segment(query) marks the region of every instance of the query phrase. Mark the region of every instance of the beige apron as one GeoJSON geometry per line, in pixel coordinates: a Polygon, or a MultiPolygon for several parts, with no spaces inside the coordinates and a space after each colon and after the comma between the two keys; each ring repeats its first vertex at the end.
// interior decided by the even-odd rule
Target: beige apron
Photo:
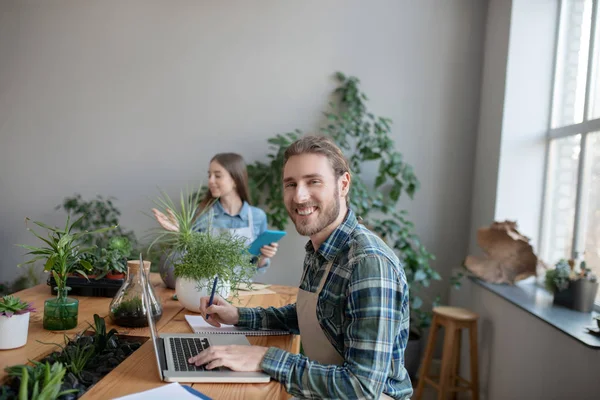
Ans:
{"type": "MultiPolygon", "coordinates": [[[[317,316],[317,305],[318,297],[326,281],[333,263],[332,261],[326,264],[325,270],[317,289],[315,293],[308,292],[301,289],[298,292],[296,306],[301,341],[304,353],[309,359],[327,365],[343,365],[344,361],[343,357],[340,355],[324,333],[319,323],[317,316]]],[[[393,399],[382,392],[380,399],[393,399]]],[[[301,282],[304,280],[307,268],[303,272],[301,282]]]]}

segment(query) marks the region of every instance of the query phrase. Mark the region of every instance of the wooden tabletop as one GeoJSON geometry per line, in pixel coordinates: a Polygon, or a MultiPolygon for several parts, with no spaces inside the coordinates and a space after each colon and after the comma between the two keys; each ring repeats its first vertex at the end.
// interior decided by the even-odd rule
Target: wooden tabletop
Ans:
{"type": "MultiPolygon", "coordinates": [[[[106,320],[108,330],[116,328],[121,335],[149,338],[150,334],[148,328],[126,328],[113,325],[107,316],[111,298],[71,296],[80,299],[78,326],[71,331],[52,331],[44,330],[42,325],[44,301],[52,297],[49,286],[42,284],[16,293],[23,301],[32,302],[38,311],[31,314],[27,345],[17,349],[0,351],[0,381],[6,377],[4,367],[26,363],[30,360],[38,360],[54,351],[57,347],[45,343],[64,343],[64,334],[72,336],[89,328],[89,324],[93,324],[93,315],[97,314],[106,320]]],[[[166,384],[160,381],[151,341],[146,341],[142,346],[88,391],[81,399],[109,399],[146,390],[166,384]]],[[[273,380],[269,383],[255,384],[193,384],[194,388],[214,399],[286,399],[290,397],[281,384],[273,380]]],[[[172,299],[174,291],[166,288],[156,273],[151,278],[156,294],[161,300],[163,307],[163,315],[156,325],[160,333],[187,333],[191,331],[183,316],[191,313],[180,305],[178,301],[172,299]]],[[[244,294],[234,301],[235,305],[243,307],[257,307],[282,306],[296,301],[297,288],[275,285],[268,287],[276,294],[244,294]]],[[[300,342],[299,335],[287,336],[248,336],[251,344],[277,347],[295,353],[299,352],[300,342]]]]}

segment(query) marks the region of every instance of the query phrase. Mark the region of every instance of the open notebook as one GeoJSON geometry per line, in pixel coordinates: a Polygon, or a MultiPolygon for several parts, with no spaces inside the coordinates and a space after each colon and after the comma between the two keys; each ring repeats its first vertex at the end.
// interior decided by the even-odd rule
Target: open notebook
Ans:
{"type": "Polygon", "coordinates": [[[214,327],[207,323],[201,315],[185,315],[186,320],[190,326],[193,332],[201,334],[239,334],[249,336],[259,336],[282,335],[287,335],[291,333],[283,330],[252,330],[230,325],[222,324],[221,328],[214,327]]]}

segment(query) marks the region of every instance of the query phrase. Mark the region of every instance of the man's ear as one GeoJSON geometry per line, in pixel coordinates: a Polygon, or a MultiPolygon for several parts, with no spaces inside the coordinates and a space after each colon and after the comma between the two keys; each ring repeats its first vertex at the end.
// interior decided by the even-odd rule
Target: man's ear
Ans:
{"type": "Polygon", "coordinates": [[[346,171],[338,180],[340,196],[341,197],[343,198],[347,196],[350,188],[351,178],[350,174],[346,171]]]}

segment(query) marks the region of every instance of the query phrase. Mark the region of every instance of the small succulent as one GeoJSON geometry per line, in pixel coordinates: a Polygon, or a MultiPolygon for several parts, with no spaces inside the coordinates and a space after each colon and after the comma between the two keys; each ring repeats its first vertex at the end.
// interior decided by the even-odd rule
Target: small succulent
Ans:
{"type": "Polygon", "coordinates": [[[572,281],[581,280],[587,280],[593,282],[597,282],[597,277],[587,266],[585,261],[580,262],[579,271],[575,272],[575,260],[568,260],[562,259],[556,263],[555,268],[547,271],[545,278],[545,284],[547,289],[552,292],[562,291],[567,289],[572,281]]]}
{"type": "Polygon", "coordinates": [[[36,311],[33,307],[31,303],[27,303],[22,301],[18,298],[11,295],[3,296],[0,302],[0,314],[5,316],[10,317],[15,314],[24,314],[28,312],[32,312],[36,311]]]}
{"type": "Polygon", "coordinates": [[[124,257],[128,257],[130,255],[132,248],[131,244],[128,238],[124,236],[114,236],[109,240],[108,247],[111,250],[116,250],[120,252],[124,257]]]}

